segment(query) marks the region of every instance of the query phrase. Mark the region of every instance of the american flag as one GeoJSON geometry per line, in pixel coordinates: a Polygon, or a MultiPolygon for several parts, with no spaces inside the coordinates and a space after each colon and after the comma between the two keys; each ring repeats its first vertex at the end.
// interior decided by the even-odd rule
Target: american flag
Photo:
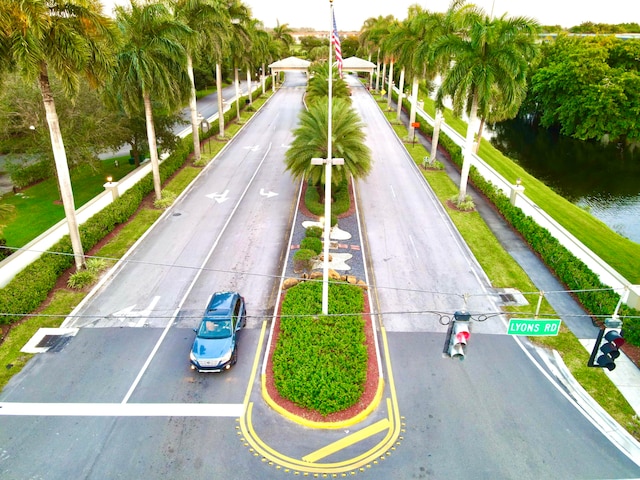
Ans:
{"type": "Polygon", "coordinates": [[[331,35],[331,42],[335,48],[336,60],[338,67],[338,71],[341,78],[342,78],[342,74],[343,60],[342,56],[340,39],[338,33],[335,18],[334,12],[332,12],[333,20],[333,29],[331,35]]]}

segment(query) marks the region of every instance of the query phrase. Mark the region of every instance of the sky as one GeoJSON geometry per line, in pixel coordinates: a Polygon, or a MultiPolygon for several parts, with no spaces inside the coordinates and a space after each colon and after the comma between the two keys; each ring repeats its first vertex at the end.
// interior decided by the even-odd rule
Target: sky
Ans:
{"type": "MultiPolygon", "coordinates": [[[[630,22],[640,23],[640,0],[608,0],[602,1],[586,0],[470,0],[468,2],[483,8],[489,14],[493,11],[494,15],[523,16],[532,17],[543,25],[560,25],[566,28],[588,22],[614,24],[630,22]]],[[[307,27],[319,30],[328,30],[331,26],[329,0],[242,0],[252,11],[252,17],[262,21],[266,28],[273,28],[277,23],[288,24],[291,29],[307,27]]],[[[445,12],[451,0],[333,0],[334,10],[338,31],[359,31],[366,19],[373,17],[392,15],[400,20],[405,19],[410,5],[417,4],[430,11],[445,12]]],[[[114,3],[127,5],[129,0],[102,0],[106,12],[111,12],[114,3]]]]}

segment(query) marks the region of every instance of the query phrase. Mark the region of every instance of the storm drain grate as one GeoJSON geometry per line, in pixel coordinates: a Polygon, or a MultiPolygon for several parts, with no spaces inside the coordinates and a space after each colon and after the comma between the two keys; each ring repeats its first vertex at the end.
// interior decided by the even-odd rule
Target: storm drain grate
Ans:
{"type": "Polygon", "coordinates": [[[57,352],[61,351],[68,341],[70,340],[71,336],[67,335],[45,335],[41,339],[36,346],[36,348],[45,348],[50,352],[57,352]]]}
{"type": "Polygon", "coordinates": [[[495,294],[497,295],[499,299],[501,304],[507,306],[517,306],[528,305],[529,303],[522,293],[516,289],[512,288],[502,288],[500,289],[494,289],[495,294]]]}
{"type": "Polygon", "coordinates": [[[501,301],[505,303],[512,303],[516,302],[516,300],[515,296],[511,294],[506,294],[503,293],[499,294],[501,301]]]}

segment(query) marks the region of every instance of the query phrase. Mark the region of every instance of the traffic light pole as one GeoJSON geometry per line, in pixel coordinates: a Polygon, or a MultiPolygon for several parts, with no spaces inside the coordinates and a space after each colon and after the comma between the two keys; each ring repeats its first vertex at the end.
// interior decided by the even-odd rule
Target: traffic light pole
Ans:
{"type": "Polygon", "coordinates": [[[592,350],[587,366],[590,367],[605,368],[599,364],[595,364],[595,359],[600,347],[601,342],[605,332],[605,329],[600,329],[593,349],[592,350]]]}

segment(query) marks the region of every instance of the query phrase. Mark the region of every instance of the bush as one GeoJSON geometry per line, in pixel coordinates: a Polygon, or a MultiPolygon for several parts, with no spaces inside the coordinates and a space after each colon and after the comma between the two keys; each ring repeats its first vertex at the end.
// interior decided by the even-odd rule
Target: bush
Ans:
{"type": "Polygon", "coordinates": [[[311,226],[306,229],[306,234],[305,232],[306,237],[312,237],[321,238],[323,235],[323,230],[321,227],[317,226],[311,226]]]}
{"type": "Polygon", "coordinates": [[[32,164],[7,162],[6,168],[10,175],[12,183],[19,188],[23,188],[49,178],[55,174],[50,161],[42,160],[32,164]]]}
{"type": "Polygon", "coordinates": [[[301,241],[300,248],[303,249],[308,249],[314,251],[316,255],[320,254],[322,252],[323,248],[322,242],[320,238],[314,237],[306,237],[301,241]]]}
{"type": "Polygon", "coordinates": [[[294,253],[293,264],[294,272],[298,273],[311,271],[313,267],[314,258],[317,254],[314,250],[306,249],[301,249],[294,253]]]}
{"type": "Polygon", "coordinates": [[[321,316],[322,298],[322,284],[318,282],[304,282],[288,290],[282,304],[282,313],[279,338],[273,356],[273,370],[275,385],[281,396],[304,408],[314,410],[325,416],[348,408],[356,404],[364,393],[368,359],[362,314],[364,307],[364,295],[360,288],[347,284],[331,284],[329,290],[330,316],[321,316]]]}
{"type": "MultiPolygon", "coordinates": [[[[332,187],[332,196],[333,200],[331,208],[332,215],[331,222],[331,226],[337,225],[337,217],[350,210],[350,204],[349,185],[348,181],[344,181],[339,184],[332,187]]],[[[305,204],[308,210],[313,214],[319,217],[324,216],[324,201],[320,202],[320,195],[317,186],[308,185],[306,190],[305,199],[305,204]]]]}
{"type": "Polygon", "coordinates": [[[163,209],[167,208],[173,204],[177,196],[176,193],[169,190],[162,190],[161,194],[161,198],[154,201],[154,205],[156,208],[163,209]]]}
{"type": "Polygon", "coordinates": [[[97,277],[96,273],[87,269],[85,270],[81,270],[76,272],[71,275],[67,283],[68,287],[74,289],[82,289],[85,287],[94,283],[97,277]]]}

